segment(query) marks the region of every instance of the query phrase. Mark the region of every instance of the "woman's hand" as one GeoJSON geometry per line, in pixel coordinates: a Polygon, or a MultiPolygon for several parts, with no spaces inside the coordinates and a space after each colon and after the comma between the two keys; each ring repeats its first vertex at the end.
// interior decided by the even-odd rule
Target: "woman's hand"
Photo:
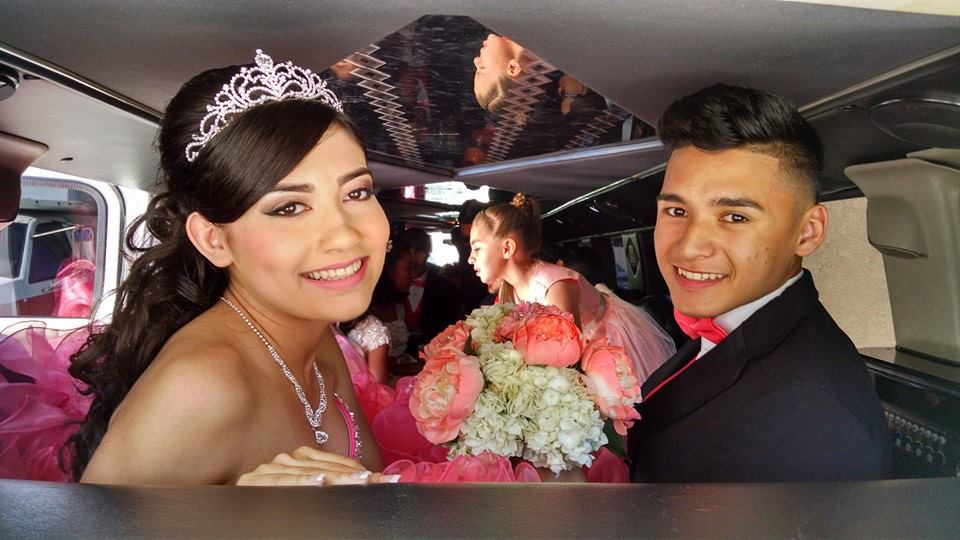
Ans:
{"type": "Polygon", "coordinates": [[[278,485],[334,485],[384,483],[396,483],[400,478],[396,475],[385,475],[370,472],[354,459],[304,446],[299,448],[291,454],[283,453],[276,456],[270,463],[262,464],[252,471],[242,475],[237,481],[237,485],[273,486],[278,485]]]}

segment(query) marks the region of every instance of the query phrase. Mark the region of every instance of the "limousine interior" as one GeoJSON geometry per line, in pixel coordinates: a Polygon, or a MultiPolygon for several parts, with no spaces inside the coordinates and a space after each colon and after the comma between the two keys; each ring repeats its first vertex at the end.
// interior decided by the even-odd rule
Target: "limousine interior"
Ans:
{"type": "Polygon", "coordinates": [[[960,144],[960,5],[950,1],[803,2],[766,0],[572,1],[486,1],[154,2],[13,0],[0,8],[0,221],[11,222],[0,234],[0,330],[35,324],[69,330],[111,313],[111,292],[127,270],[120,244],[125,227],[143,211],[158,174],[154,141],[161,112],[181,83],[206,68],[249,62],[256,48],[323,73],[367,135],[368,158],[392,225],[430,230],[436,264],[454,263],[458,255],[450,236],[465,201],[501,202],[520,190],[539,198],[545,237],[556,255],[649,311],[672,332],[669,297],[654,258],[652,233],[667,154],[653,127],[664,108],[679,97],[716,82],[758,87],[790,97],[824,141],[823,200],[832,214],[828,242],[805,264],[815,274],[823,303],[859,348],[886,410],[895,459],[892,479],[875,482],[745,485],[356,486],[319,489],[109,487],[0,479],[0,536],[554,536],[868,536],[955,537],[960,534],[960,144]],[[474,59],[489,35],[508,36],[525,50],[528,60],[500,106],[477,102],[474,59]],[[421,508],[444,508],[443,520],[421,508]]]}

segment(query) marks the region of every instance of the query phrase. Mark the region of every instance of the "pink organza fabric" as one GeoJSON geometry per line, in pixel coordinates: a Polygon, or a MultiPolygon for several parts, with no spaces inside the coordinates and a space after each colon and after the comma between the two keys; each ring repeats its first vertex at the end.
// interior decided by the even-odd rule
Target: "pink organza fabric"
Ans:
{"type": "Polygon", "coordinates": [[[85,328],[68,333],[39,327],[29,327],[18,331],[6,330],[0,336],[0,477],[7,478],[56,481],[69,481],[70,456],[65,453],[64,470],[57,465],[60,450],[85,417],[91,398],[80,393],[78,383],[67,371],[70,356],[83,344],[88,335],[85,328]]]}
{"type": "Polygon", "coordinates": [[[438,463],[446,460],[447,450],[431,443],[418,432],[414,418],[410,412],[408,404],[415,381],[414,377],[405,377],[397,380],[395,400],[370,421],[373,435],[380,449],[384,464],[388,465],[397,461],[405,460],[417,463],[423,462],[438,463]]]}
{"type": "Polygon", "coordinates": [[[395,401],[394,390],[388,386],[376,382],[375,378],[368,368],[363,354],[350,339],[333,326],[333,331],[348,368],[356,395],[365,418],[370,421],[374,418],[386,407],[395,401]]]}
{"type": "Polygon", "coordinates": [[[533,466],[526,462],[521,462],[514,467],[509,459],[487,452],[477,456],[458,456],[451,460],[440,463],[422,462],[418,463],[408,460],[401,460],[393,463],[384,469],[384,474],[396,474],[400,476],[400,482],[415,483],[465,483],[488,482],[540,482],[539,475],[533,466]]]}

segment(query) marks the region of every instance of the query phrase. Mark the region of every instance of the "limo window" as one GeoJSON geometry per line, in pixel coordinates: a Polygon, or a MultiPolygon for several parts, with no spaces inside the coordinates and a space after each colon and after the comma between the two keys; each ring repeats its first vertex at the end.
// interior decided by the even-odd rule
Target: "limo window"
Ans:
{"type": "Polygon", "coordinates": [[[73,318],[87,318],[101,295],[103,287],[106,206],[104,198],[96,189],[82,182],[63,179],[31,177],[23,179],[18,215],[14,222],[0,233],[0,317],[73,318]]]}

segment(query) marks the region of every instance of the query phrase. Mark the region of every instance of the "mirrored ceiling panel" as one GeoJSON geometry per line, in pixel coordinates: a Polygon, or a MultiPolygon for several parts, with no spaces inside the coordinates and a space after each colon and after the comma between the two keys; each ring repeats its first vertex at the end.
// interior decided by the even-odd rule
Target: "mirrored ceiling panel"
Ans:
{"type": "Polygon", "coordinates": [[[347,112],[358,122],[368,137],[368,148],[375,157],[411,166],[452,170],[470,166],[624,141],[653,135],[653,129],[579,81],[574,74],[563,73],[542,57],[466,16],[425,16],[338,62],[324,73],[344,102],[347,112]]]}

